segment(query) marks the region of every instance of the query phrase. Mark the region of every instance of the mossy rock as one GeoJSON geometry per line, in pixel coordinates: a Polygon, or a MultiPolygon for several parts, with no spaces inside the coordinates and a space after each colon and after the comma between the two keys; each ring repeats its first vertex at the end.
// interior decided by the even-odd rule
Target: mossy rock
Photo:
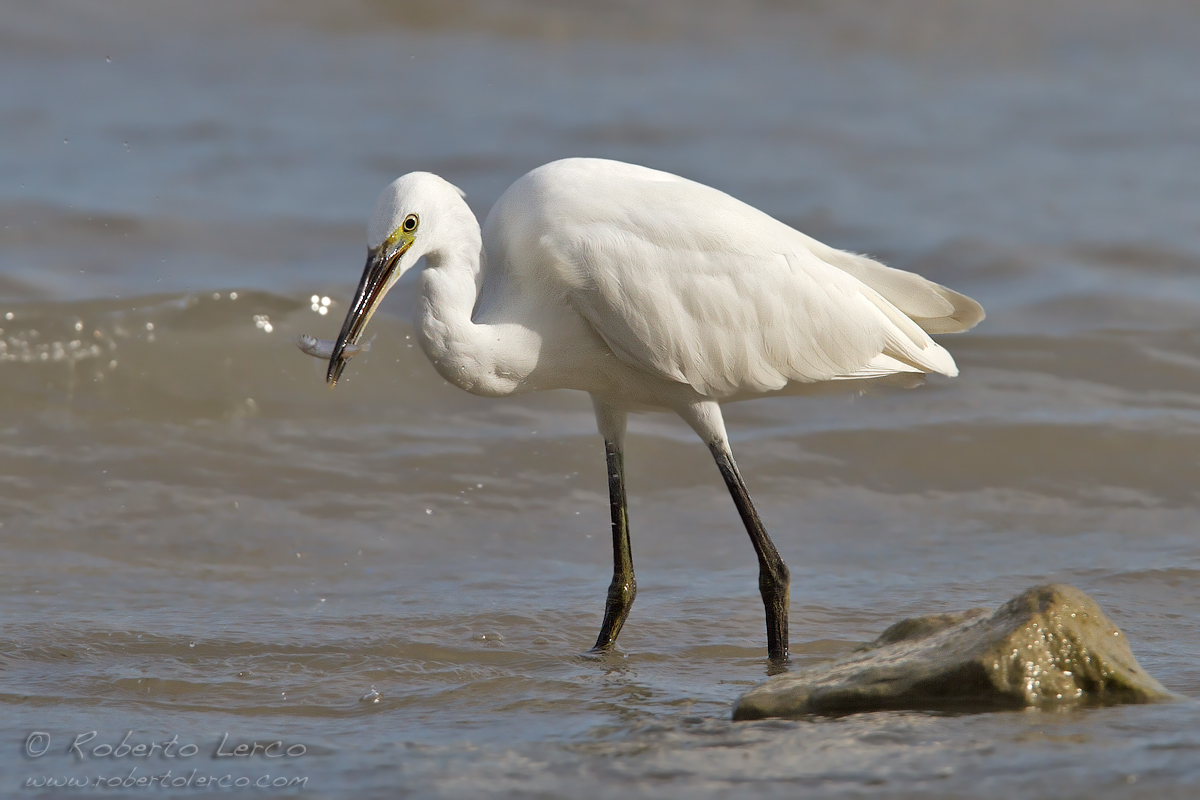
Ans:
{"type": "Polygon", "coordinates": [[[1010,709],[1036,705],[1138,703],[1172,700],[1177,697],[1140,668],[1124,636],[1086,593],[1069,586],[1052,584],[1030,588],[989,615],[984,609],[906,619],[888,628],[876,640],[833,662],[783,673],[740,696],[734,708],[734,720],[839,714],[888,709],[917,709],[971,711],[1010,709]]]}

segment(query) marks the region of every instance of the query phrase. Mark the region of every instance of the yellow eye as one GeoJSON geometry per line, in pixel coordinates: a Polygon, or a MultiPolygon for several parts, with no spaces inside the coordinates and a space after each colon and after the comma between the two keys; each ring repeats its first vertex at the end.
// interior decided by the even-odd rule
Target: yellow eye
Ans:
{"type": "Polygon", "coordinates": [[[420,220],[416,214],[410,214],[403,220],[402,227],[403,231],[410,233],[416,230],[420,220]]]}

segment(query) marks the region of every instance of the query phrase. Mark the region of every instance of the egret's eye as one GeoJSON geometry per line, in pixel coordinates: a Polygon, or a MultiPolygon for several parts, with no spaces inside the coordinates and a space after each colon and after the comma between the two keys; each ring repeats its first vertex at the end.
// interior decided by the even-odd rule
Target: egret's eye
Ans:
{"type": "Polygon", "coordinates": [[[420,220],[416,214],[410,214],[403,220],[402,227],[403,231],[408,232],[414,231],[417,227],[420,220]]]}

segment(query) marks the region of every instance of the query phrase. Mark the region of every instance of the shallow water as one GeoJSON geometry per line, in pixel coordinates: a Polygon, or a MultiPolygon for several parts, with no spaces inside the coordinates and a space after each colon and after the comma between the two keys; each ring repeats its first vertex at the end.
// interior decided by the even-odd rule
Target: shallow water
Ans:
{"type": "Polygon", "coordinates": [[[329,392],[321,365],[292,346],[296,334],[335,335],[362,265],[364,218],[379,187],[404,170],[431,169],[462,186],[479,214],[523,171],[562,155],[598,155],[645,163],[716,185],[825,240],[920,272],[980,299],[990,316],[975,332],[945,339],[963,373],[913,390],[764,400],[727,407],[727,421],[748,483],[792,573],[792,651],[799,665],[841,654],[905,615],[996,605],[1031,584],[1066,581],[1091,593],[1126,633],[1143,666],[1176,693],[1200,697],[1200,495],[1200,174],[1194,168],[1200,136],[1200,14],[1188,4],[1079,1],[983,8],[926,2],[747,7],[738,14],[668,2],[607,13],[522,2],[423,4],[9,4],[0,17],[0,169],[0,542],[0,685],[3,792],[48,778],[92,781],[60,795],[151,791],[95,786],[96,777],[184,776],[303,780],[309,796],[820,797],[1188,797],[1200,790],[1200,709],[1194,704],[953,716],[905,712],[732,724],[731,701],[767,672],[754,556],[712,463],[684,424],[660,414],[633,419],[627,459],[638,600],[614,657],[579,658],[596,636],[611,568],[602,448],[587,397],[560,393],[497,401],[474,398],[443,383],[408,337],[408,288],[370,324],[376,342],[329,392]],[[213,757],[223,744],[281,742],[294,756],[213,757]],[[197,754],[141,758],[118,748],[172,740],[197,754]]]}

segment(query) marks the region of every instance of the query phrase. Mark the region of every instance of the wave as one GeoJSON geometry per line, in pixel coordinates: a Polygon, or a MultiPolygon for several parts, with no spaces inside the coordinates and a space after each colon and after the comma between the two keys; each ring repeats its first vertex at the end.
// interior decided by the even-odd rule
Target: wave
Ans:
{"type": "MultiPolygon", "coordinates": [[[[36,413],[52,407],[83,416],[187,419],[261,413],[266,405],[275,416],[360,412],[368,408],[418,408],[433,402],[442,410],[513,407],[461,393],[438,377],[415,343],[404,312],[412,287],[403,285],[388,302],[391,312],[376,315],[369,333],[377,339],[371,351],[355,358],[333,406],[324,383],[324,363],[301,353],[294,343],[300,333],[335,339],[347,298],[308,292],[284,293],[247,289],[146,295],[134,298],[0,304],[0,400],[10,411],[36,413]]],[[[1154,409],[1193,413],[1199,401],[1196,390],[1200,377],[1200,325],[1182,312],[1168,329],[1115,326],[1063,335],[1060,330],[979,332],[946,339],[965,373],[956,382],[957,418],[993,419],[1011,412],[1028,420],[1033,409],[1020,407],[1020,396],[1040,395],[1037,422],[1128,422],[1130,413],[1154,409]]],[[[741,417],[792,425],[771,401],[736,406],[741,417]]],[[[1117,297],[1062,299],[1080,315],[1119,304],[1117,297]]],[[[935,387],[920,390],[925,411],[949,400],[935,387]]],[[[841,430],[840,414],[809,417],[819,429],[841,430]]],[[[905,414],[893,409],[896,425],[913,424],[905,414]]],[[[537,410],[539,399],[523,398],[521,406],[537,410]]],[[[843,404],[840,395],[829,408],[843,404]]]]}

